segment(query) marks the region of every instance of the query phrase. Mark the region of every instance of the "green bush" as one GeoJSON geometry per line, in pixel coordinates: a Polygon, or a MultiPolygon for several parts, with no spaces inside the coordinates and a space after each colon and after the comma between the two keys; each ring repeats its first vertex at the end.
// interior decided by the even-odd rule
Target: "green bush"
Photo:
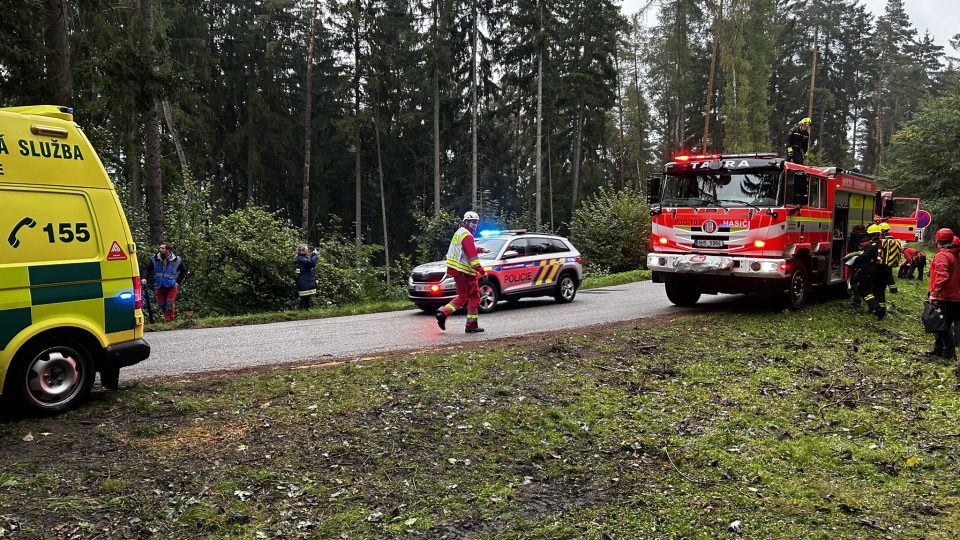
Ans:
{"type": "Polygon", "coordinates": [[[601,187],[593,196],[584,200],[574,214],[571,226],[571,238],[584,257],[588,272],[595,273],[620,272],[644,268],[650,233],[650,214],[646,200],[637,192],[630,189],[619,191],[601,187]]]}
{"type": "Polygon", "coordinates": [[[459,217],[448,211],[443,210],[432,215],[428,215],[418,212],[414,215],[418,232],[411,236],[411,242],[415,248],[415,263],[420,264],[431,261],[439,260],[444,258],[448,249],[453,232],[460,223],[459,217]]]}
{"type": "Polygon", "coordinates": [[[299,238],[298,231],[282,222],[273,214],[259,208],[247,208],[230,214],[210,229],[208,237],[201,247],[203,251],[184,257],[190,274],[186,289],[191,293],[193,307],[199,312],[233,314],[284,309],[292,306],[295,298],[293,263],[299,238]]]}

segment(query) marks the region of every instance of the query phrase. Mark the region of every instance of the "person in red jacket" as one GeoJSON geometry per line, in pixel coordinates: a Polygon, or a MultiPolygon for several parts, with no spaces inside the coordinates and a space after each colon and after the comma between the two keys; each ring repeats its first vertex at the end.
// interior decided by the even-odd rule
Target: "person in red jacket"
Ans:
{"type": "Polygon", "coordinates": [[[438,310],[436,316],[438,326],[444,331],[446,319],[463,306],[467,305],[467,317],[465,329],[465,333],[477,333],[485,331],[478,324],[479,291],[478,279],[484,275],[485,271],[479,260],[479,252],[474,241],[474,234],[480,221],[477,213],[469,211],[464,214],[461,227],[454,233],[446,256],[447,274],[453,276],[456,286],[457,296],[449,303],[438,310]]]}
{"type": "Polygon", "coordinates": [[[934,348],[928,352],[929,355],[955,359],[956,342],[960,341],[960,308],[960,243],[950,228],[942,228],[936,232],[937,251],[930,265],[930,287],[929,300],[932,305],[940,307],[943,311],[947,326],[945,331],[936,333],[934,348]]]}

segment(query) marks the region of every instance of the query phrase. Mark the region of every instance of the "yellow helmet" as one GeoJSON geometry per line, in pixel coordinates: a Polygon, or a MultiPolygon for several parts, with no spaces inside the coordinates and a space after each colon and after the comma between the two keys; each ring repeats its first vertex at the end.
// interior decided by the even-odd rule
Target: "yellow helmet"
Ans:
{"type": "Polygon", "coordinates": [[[867,228],[867,233],[872,235],[873,234],[878,234],[882,233],[882,230],[880,226],[881,225],[873,224],[867,228]]]}
{"type": "Polygon", "coordinates": [[[805,117],[800,120],[800,125],[807,125],[807,126],[811,125],[812,121],[809,117],[805,117]]]}
{"type": "Polygon", "coordinates": [[[891,228],[889,223],[887,222],[883,222],[879,224],[881,231],[887,231],[891,228]]]}

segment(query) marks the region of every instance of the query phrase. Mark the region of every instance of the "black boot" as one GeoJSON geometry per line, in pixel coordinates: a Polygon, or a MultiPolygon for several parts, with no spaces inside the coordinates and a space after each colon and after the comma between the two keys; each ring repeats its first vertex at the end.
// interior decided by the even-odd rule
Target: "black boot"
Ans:
{"type": "Polygon", "coordinates": [[[441,330],[445,330],[445,322],[447,317],[446,314],[441,311],[437,311],[435,315],[438,325],[441,330]]]}
{"type": "Polygon", "coordinates": [[[465,333],[480,333],[484,332],[484,329],[479,327],[480,326],[467,326],[465,329],[465,333]]]}

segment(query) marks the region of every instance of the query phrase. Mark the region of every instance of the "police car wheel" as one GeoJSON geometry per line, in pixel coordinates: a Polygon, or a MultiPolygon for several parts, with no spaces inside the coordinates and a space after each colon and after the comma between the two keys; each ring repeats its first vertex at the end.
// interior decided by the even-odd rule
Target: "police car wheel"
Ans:
{"type": "Polygon", "coordinates": [[[577,285],[576,281],[571,274],[567,273],[561,275],[556,287],[555,298],[557,302],[566,303],[572,302],[577,292],[577,285]]]}
{"type": "Polygon", "coordinates": [[[496,305],[499,300],[499,291],[496,284],[487,280],[484,280],[479,283],[479,293],[480,297],[479,308],[479,313],[491,313],[496,307],[496,305]]]}
{"type": "Polygon", "coordinates": [[[48,415],[57,414],[73,407],[87,398],[93,385],[95,375],[92,357],[88,351],[79,343],[66,338],[56,338],[29,346],[20,351],[8,377],[6,390],[23,408],[26,413],[33,415],[48,415]]]}

